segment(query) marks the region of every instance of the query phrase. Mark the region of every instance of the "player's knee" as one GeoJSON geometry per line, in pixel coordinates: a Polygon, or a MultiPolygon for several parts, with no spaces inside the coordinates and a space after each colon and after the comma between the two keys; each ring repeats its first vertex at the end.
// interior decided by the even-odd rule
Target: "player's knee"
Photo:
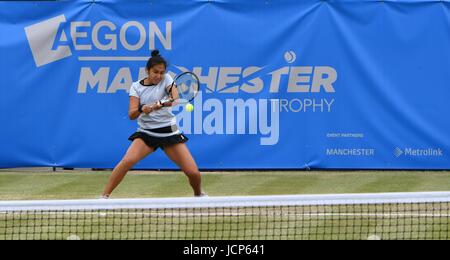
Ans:
{"type": "Polygon", "coordinates": [[[122,162],[125,166],[130,167],[134,166],[138,161],[138,159],[130,156],[131,157],[126,157],[122,159],[122,162]]]}
{"type": "Polygon", "coordinates": [[[184,170],[184,173],[189,177],[200,177],[200,171],[199,173],[198,169],[188,169],[184,170]]]}

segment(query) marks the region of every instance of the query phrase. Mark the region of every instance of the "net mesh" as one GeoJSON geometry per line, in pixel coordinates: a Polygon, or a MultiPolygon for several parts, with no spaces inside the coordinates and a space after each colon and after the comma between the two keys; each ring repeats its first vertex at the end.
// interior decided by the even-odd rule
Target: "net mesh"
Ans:
{"type": "Polygon", "coordinates": [[[225,198],[191,198],[171,200],[150,199],[146,200],[109,200],[12,202],[0,203],[0,240],[60,239],[117,240],[131,239],[228,240],[245,240],[312,239],[316,240],[381,239],[449,239],[450,217],[449,193],[423,193],[420,198],[406,198],[391,194],[389,198],[361,198],[362,195],[352,195],[345,199],[335,199],[331,194],[325,197],[291,196],[287,197],[281,196],[225,198]]]}

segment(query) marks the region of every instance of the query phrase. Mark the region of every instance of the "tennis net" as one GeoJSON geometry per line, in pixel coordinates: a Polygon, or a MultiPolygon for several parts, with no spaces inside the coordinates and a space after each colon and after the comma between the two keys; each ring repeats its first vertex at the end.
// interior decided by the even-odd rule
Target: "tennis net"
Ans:
{"type": "Polygon", "coordinates": [[[226,197],[150,199],[69,200],[47,201],[0,201],[0,240],[69,239],[99,239],[103,240],[116,239],[151,239],[244,240],[311,239],[315,240],[394,239],[448,239],[450,226],[450,192],[428,192],[422,193],[345,194],[226,197]]]}

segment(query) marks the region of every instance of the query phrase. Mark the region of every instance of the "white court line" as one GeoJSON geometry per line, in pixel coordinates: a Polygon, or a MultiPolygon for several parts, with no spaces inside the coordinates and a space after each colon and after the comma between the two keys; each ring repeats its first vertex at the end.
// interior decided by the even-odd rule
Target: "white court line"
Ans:
{"type": "MultiPolygon", "coordinates": [[[[296,214],[292,213],[280,214],[270,214],[246,213],[137,213],[129,212],[131,213],[121,212],[86,212],[82,213],[78,212],[33,212],[29,215],[47,215],[51,216],[56,215],[78,215],[82,216],[83,215],[103,217],[111,216],[156,217],[228,217],[252,216],[267,217],[335,217],[366,217],[389,218],[414,217],[421,218],[425,217],[440,218],[450,218],[450,213],[441,214],[439,213],[367,213],[312,213],[296,214]]],[[[11,212],[0,212],[0,214],[5,215],[5,214],[14,215],[11,212]]],[[[20,217],[23,213],[14,214],[15,215],[20,217]]],[[[81,217],[80,220],[84,220],[81,217]]]]}
{"type": "Polygon", "coordinates": [[[76,200],[57,200],[17,201],[0,201],[0,211],[23,211],[27,210],[42,211],[75,210],[101,210],[124,209],[182,209],[205,208],[254,207],[311,206],[338,206],[363,205],[392,204],[396,205],[403,204],[414,204],[435,203],[447,205],[450,203],[450,192],[417,192],[413,193],[389,193],[355,194],[286,195],[254,196],[218,197],[188,198],[162,198],[140,199],[76,200]]]}

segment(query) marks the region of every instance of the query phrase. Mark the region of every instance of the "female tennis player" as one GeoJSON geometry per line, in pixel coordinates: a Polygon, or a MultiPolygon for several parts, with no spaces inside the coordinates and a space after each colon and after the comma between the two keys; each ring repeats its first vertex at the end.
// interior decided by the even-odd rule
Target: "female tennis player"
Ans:
{"type": "Polygon", "coordinates": [[[141,160],[159,148],[162,148],[166,154],[172,161],[178,165],[188,178],[195,196],[207,196],[202,192],[201,185],[201,175],[196,164],[185,143],[188,139],[178,128],[174,114],[172,114],[170,104],[162,105],[159,101],[169,96],[167,92],[173,81],[172,77],[166,73],[167,63],[165,59],[160,55],[158,50],[154,50],[146,66],[147,77],[139,81],[133,83],[130,89],[129,118],[132,120],[138,119],[138,130],[128,138],[132,142],[126,153],[120,162],[115,167],[103,192],[102,198],[108,198],[112,192],[119,184],[130,169],[141,160]]]}

